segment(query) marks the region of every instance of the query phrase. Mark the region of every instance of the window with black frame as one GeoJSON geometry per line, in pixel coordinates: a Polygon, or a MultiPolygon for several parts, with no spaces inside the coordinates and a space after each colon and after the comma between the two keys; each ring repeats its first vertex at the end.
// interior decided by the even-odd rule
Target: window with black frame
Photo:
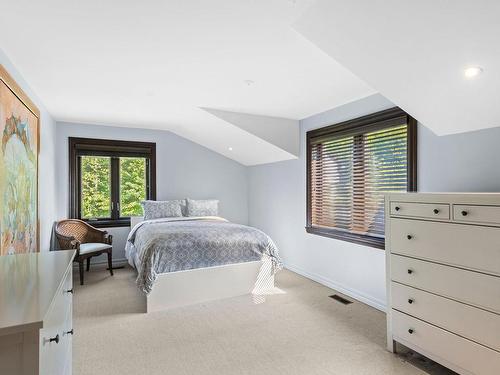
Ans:
{"type": "Polygon", "coordinates": [[[69,138],[69,150],[70,158],[69,162],[70,184],[70,217],[87,221],[97,227],[130,226],[130,217],[142,215],[141,201],[147,199],[156,199],[155,169],[156,149],[155,143],[81,138],[69,138]]]}
{"type": "Polygon", "coordinates": [[[416,191],[417,135],[417,121],[397,107],[363,117],[307,132],[307,232],[380,248],[385,248],[384,207],[384,193],[416,191]]]}

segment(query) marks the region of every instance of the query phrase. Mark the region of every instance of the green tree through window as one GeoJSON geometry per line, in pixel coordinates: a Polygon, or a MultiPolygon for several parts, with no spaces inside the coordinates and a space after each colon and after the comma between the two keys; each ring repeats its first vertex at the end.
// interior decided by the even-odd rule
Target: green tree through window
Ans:
{"type": "Polygon", "coordinates": [[[111,157],[85,156],[81,157],[81,175],[82,197],[82,218],[86,219],[97,218],[107,218],[111,217],[111,157]]]}
{"type": "Polygon", "coordinates": [[[120,212],[122,217],[137,216],[142,215],[142,208],[140,204],[141,201],[146,199],[146,158],[122,157],[120,160],[120,212]]]}
{"type": "Polygon", "coordinates": [[[156,200],[156,144],[152,142],[129,141],[105,139],[79,138],[69,137],[69,173],[70,201],[69,207],[70,217],[87,221],[98,227],[120,227],[130,226],[130,217],[142,215],[141,200],[156,200]]]}
{"type": "Polygon", "coordinates": [[[118,208],[120,217],[138,216],[142,214],[142,210],[140,202],[146,198],[146,159],[135,157],[124,157],[116,158],[97,156],[82,156],[81,161],[82,209],[82,218],[89,219],[110,218],[112,213],[111,184],[111,166],[113,158],[119,160],[119,189],[120,205],[118,208]]]}

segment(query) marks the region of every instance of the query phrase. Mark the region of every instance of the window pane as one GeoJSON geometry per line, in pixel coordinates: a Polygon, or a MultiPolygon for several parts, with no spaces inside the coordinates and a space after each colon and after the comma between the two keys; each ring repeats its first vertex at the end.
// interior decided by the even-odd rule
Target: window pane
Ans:
{"type": "Polygon", "coordinates": [[[311,224],[318,227],[331,228],[341,231],[380,238],[384,238],[384,192],[407,192],[407,141],[408,133],[407,124],[349,136],[338,136],[334,133],[329,137],[325,136],[319,141],[310,143],[310,158],[311,216],[311,224]]]}
{"type": "Polygon", "coordinates": [[[146,158],[122,157],[120,160],[120,217],[138,216],[142,216],[142,208],[140,204],[141,201],[146,199],[146,158]]]}
{"type": "Polygon", "coordinates": [[[100,218],[111,218],[111,157],[87,156],[81,156],[81,187],[82,191],[81,202],[81,217],[85,219],[100,218]]]}
{"type": "Polygon", "coordinates": [[[313,207],[312,214],[312,221],[313,225],[328,227],[334,227],[339,229],[350,230],[351,226],[352,209],[351,204],[353,195],[352,180],[353,163],[352,156],[354,146],[352,137],[344,137],[326,141],[313,146],[312,153],[311,182],[313,207]]]}

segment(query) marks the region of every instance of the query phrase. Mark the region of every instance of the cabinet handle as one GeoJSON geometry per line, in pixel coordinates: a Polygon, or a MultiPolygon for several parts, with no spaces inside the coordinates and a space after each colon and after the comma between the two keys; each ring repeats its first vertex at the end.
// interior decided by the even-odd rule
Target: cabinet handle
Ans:
{"type": "Polygon", "coordinates": [[[400,209],[399,205],[398,207],[397,205],[395,208],[396,211],[399,211],[400,209]]]}
{"type": "Polygon", "coordinates": [[[59,342],[59,335],[57,334],[54,338],[50,338],[49,341],[50,342],[55,342],[57,345],[59,342]]]}
{"type": "Polygon", "coordinates": [[[411,334],[413,334],[414,330],[410,328],[409,330],[408,328],[408,333],[411,334]]]}
{"type": "Polygon", "coordinates": [[[413,238],[412,235],[407,235],[407,239],[410,240],[413,238]]]}
{"type": "Polygon", "coordinates": [[[433,210],[434,214],[438,214],[439,213],[439,209],[435,209],[433,210]]]}
{"type": "Polygon", "coordinates": [[[464,210],[462,211],[461,212],[462,216],[467,216],[468,214],[468,212],[464,210]]]}
{"type": "Polygon", "coordinates": [[[68,290],[66,290],[66,293],[70,293],[73,294],[73,288],[72,288],[68,290]]]}
{"type": "Polygon", "coordinates": [[[74,333],[73,329],[72,329],[69,331],[65,332],[65,334],[69,335],[69,334],[73,335],[74,333]]]}
{"type": "Polygon", "coordinates": [[[411,304],[415,301],[414,300],[410,298],[409,300],[408,298],[408,303],[411,304]]]}
{"type": "Polygon", "coordinates": [[[411,269],[409,269],[407,270],[408,274],[412,274],[413,272],[413,270],[411,269]]]}

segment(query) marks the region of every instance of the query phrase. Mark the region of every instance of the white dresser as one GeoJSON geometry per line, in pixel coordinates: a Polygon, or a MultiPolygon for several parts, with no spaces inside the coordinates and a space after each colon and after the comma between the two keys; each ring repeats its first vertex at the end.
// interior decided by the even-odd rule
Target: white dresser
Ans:
{"type": "Polygon", "coordinates": [[[391,194],[386,197],[386,242],[388,303],[387,326],[388,349],[394,352],[396,341],[428,357],[461,374],[500,375],[500,194],[444,194],[408,193],[404,194],[391,194]]]}
{"type": "Polygon", "coordinates": [[[23,375],[45,374],[50,375],[71,374],[72,362],[72,296],[73,292],[72,281],[72,266],[75,250],[42,253],[0,256],[0,374],[23,375]]]}

